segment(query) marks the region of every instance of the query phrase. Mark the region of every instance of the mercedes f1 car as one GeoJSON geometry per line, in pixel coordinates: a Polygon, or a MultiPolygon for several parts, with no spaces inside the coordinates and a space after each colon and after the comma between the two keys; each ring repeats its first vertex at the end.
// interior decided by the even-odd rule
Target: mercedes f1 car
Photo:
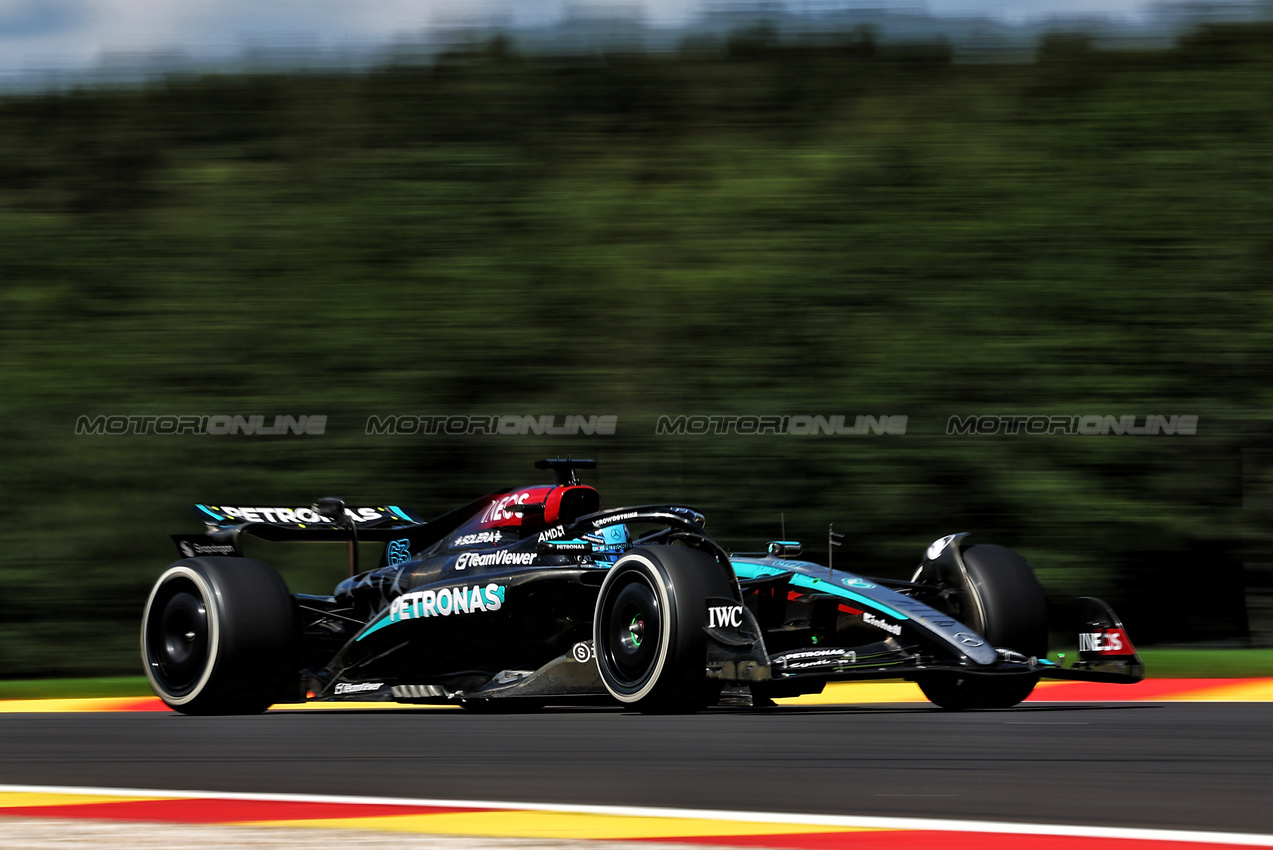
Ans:
{"type": "Polygon", "coordinates": [[[345,700],[456,704],[473,709],[515,710],[599,700],[647,712],[693,711],[712,704],[770,705],[773,699],[820,692],[827,682],[879,679],[914,680],[933,703],[945,709],[1005,708],[1023,701],[1041,678],[1136,683],[1144,670],[1124,627],[1109,607],[1093,597],[1081,600],[1077,659],[1068,667],[1048,659],[1049,626],[1044,592],[1026,560],[1012,550],[951,534],[930,545],[909,580],[870,578],[800,559],[799,543],[775,540],[763,554],[730,553],[706,533],[704,515],[690,506],[671,504],[602,509],[598,491],[580,482],[577,470],[595,468],[593,461],[553,459],[535,465],[555,473],[555,483],[500,490],[428,522],[400,506],[348,507],[336,497],[298,508],[196,505],[206,532],[172,536],[182,557],[161,573],[144,608],[140,650],[150,684],[167,705],[186,714],[254,713],[278,703],[345,700]],[[328,596],[292,593],[272,566],[241,554],[244,534],[267,540],[341,541],[348,544],[350,573],[328,596]],[[358,569],[362,543],[376,543],[381,559],[373,570],[358,569]]]}

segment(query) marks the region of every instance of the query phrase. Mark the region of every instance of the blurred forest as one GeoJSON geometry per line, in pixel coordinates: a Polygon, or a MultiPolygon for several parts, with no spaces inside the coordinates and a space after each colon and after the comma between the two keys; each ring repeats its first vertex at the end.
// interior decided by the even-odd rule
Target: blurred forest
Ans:
{"type": "MultiPolygon", "coordinates": [[[[138,618],[151,582],[176,554],[167,534],[200,530],[191,503],[301,505],[327,494],[358,504],[398,503],[433,516],[494,488],[542,480],[530,462],[559,452],[594,458],[606,505],[674,500],[697,505],[722,543],[746,551],[785,532],[822,560],[828,522],[849,536],[835,563],[866,574],[907,575],[932,539],[957,530],[1025,552],[1056,602],[1055,629],[1065,631],[1066,599],[1082,592],[1108,597],[1142,642],[1242,638],[1252,631],[1242,593],[1262,583],[1273,514],[1273,450],[1266,424],[1273,396],[1273,26],[1247,25],[1201,29],[1168,51],[1098,51],[1081,37],[1051,36],[1029,64],[954,64],[943,45],[884,48],[861,32],[812,44],[782,44],[762,29],[682,53],[527,58],[502,40],[421,63],[345,72],[185,77],[0,99],[0,677],[135,672],[138,618]],[[618,415],[614,436],[368,436],[367,416],[395,414],[618,415]],[[980,414],[1199,416],[1194,436],[947,436],[947,418],[980,414]],[[322,436],[75,435],[80,415],[328,415],[322,436]],[[908,416],[906,435],[655,435],[657,417],[676,414],[908,416]]],[[[325,592],[341,575],[341,553],[320,545],[322,566],[306,569],[304,552],[277,555],[294,590],[325,592]]]]}

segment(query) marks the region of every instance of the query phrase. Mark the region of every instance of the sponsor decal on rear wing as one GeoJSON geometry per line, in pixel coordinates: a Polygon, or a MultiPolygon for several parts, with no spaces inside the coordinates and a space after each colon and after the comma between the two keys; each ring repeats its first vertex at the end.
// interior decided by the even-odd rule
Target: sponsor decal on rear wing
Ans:
{"type": "Polygon", "coordinates": [[[317,505],[306,507],[276,507],[197,504],[191,508],[208,526],[204,535],[172,535],[182,557],[220,556],[243,557],[239,539],[244,534],[267,541],[343,542],[349,545],[351,569],[357,566],[357,542],[380,542],[386,544],[380,566],[397,564],[411,559],[412,553],[435,541],[430,527],[415,513],[395,505],[358,507],[347,507],[338,499],[321,499],[317,505]],[[316,507],[325,507],[325,516],[316,507]]]}
{"type": "Polygon", "coordinates": [[[178,534],[170,536],[182,558],[188,558],[212,556],[231,557],[242,557],[236,536],[232,535],[215,538],[202,534],[178,534]]]}
{"type": "MultiPolygon", "coordinates": [[[[330,526],[332,522],[318,513],[311,507],[280,507],[215,505],[197,504],[191,509],[208,523],[219,525],[233,525],[243,523],[264,523],[301,528],[311,525],[330,526]]],[[[423,519],[413,513],[395,505],[371,507],[345,507],[346,517],[358,526],[380,524],[420,523],[423,519]]]]}

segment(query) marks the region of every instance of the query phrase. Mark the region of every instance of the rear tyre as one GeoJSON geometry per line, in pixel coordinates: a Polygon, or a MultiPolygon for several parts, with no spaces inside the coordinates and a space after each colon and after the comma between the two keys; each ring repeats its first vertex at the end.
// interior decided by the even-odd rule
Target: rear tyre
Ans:
{"type": "Polygon", "coordinates": [[[721,685],[706,678],[707,598],[736,598],[729,575],[712,554],[689,546],[667,546],[638,547],[623,555],[609,571],[599,593],[594,618],[594,640],[598,667],[608,692],[620,703],[640,711],[654,713],[693,712],[714,703],[719,697],[721,685]]]}
{"type": "MultiPolygon", "coordinates": [[[[1049,633],[1046,596],[1028,562],[1013,550],[998,545],[980,544],[965,548],[961,553],[968,575],[958,577],[945,597],[945,610],[970,627],[996,647],[1014,650],[1024,655],[1043,658],[1047,655],[1049,633]]],[[[1030,694],[1038,680],[1037,676],[1001,678],[991,677],[948,677],[921,680],[918,685],[932,702],[945,709],[1002,708],[1016,705],[1030,694]]]]}
{"type": "Polygon", "coordinates": [[[186,559],[173,564],[158,578],[144,609],[140,648],[145,672],[155,693],[174,710],[187,714],[249,714],[263,711],[275,702],[293,699],[297,672],[295,663],[296,641],[292,599],[284,581],[273,568],[263,562],[240,558],[209,557],[186,559]]]}

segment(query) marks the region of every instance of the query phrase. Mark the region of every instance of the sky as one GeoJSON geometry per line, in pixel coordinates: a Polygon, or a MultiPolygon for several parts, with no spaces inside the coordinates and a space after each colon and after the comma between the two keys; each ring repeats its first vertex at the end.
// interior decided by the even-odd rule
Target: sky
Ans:
{"type": "MultiPolygon", "coordinates": [[[[289,51],[295,55],[364,53],[396,44],[418,43],[431,36],[455,31],[459,25],[493,22],[507,29],[550,26],[585,9],[589,15],[609,14],[661,27],[686,27],[700,21],[709,4],[719,8],[720,0],[589,0],[585,3],[562,0],[0,0],[0,76],[56,72],[71,74],[151,61],[158,65],[179,61],[230,61],[251,52],[289,51]]],[[[830,9],[882,9],[947,17],[984,17],[1012,26],[1031,25],[1043,20],[1076,16],[1101,17],[1125,24],[1139,24],[1151,19],[1160,0],[765,0],[800,13],[830,9]]],[[[1202,0],[1203,5],[1236,7],[1232,0],[1202,0]]]]}

